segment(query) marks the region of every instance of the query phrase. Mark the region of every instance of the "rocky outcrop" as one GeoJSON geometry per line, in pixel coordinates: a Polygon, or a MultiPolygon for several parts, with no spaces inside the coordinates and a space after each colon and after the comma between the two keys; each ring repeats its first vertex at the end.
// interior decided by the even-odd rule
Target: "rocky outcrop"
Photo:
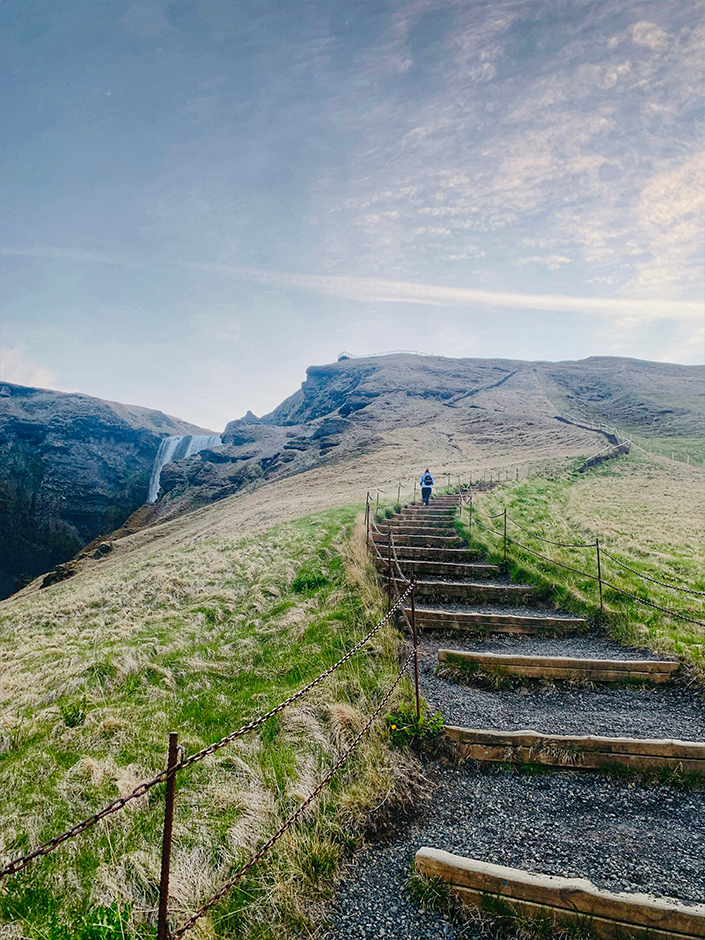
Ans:
{"type": "MultiPolygon", "coordinates": [[[[206,432],[202,429],[157,411],[105,401],[85,395],[63,393],[0,382],[0,456],[3,472],[0,482],[0,538],[3,544],[0,559],[0,596],[5,597],[36,576],[69,561],[84,545],[100,535],[114,530],[145,501],[151,467],[163,436],[206,432]]],[[[56,573],[66,575],[65,568],[56,573]]]]}

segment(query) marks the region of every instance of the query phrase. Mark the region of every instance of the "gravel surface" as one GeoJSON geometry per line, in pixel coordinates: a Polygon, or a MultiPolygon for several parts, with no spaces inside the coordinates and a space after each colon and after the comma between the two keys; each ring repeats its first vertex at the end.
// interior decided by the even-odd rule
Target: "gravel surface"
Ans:
{"type": "Polygon", "coordinates": [[[631,648],[625,647],[601,633],[595,632],[573,636],[546,637],[523,635],[462,636],[457,631],[435,632],[420,635],[420,646],[425,655],[435,656],[439,648],[479,652],[486,652],[511,655],[526,655],[571,657],[585,659],[604,659],[638,661],[643,660],[655,660],[666,661],[669,657],[662,656],[644,648],[631,648]]]}
{"type": "MultiPolygon", "coordinates": [[[[705,741],[705,704],[703,698],[676,684],[653,688],[612,688],[608,685],[585,688],[537,683],[510,689],[490,690],[453,683],[434,674],[437,666],[437,650],[449,641],[423,640],[419,661],[422,692],[433,712],[440,709],[447,724],[490,730],[527,730],[558,734],[589,734],[643,738],[675,738],[694,741],[705,741]]],[[[602,646],[585,643],[582,647],[583,655],[592,657],[602,646]]],[[[480,647],[464,645],[466,649],[480,647]]],[[[528,648],[522,643],[522,651],[528,648]]]]}
{"type": "Polygon", "coordinates": [[[504,771],[482,773],[469,764],[441,772],[433,798],[416,819],[388,843],[371,846],[358,854],[345,875],[330,914],[331,925],[325,940],[361,940],[380,936],[402,940],[435,940],[439,938],[473,938],[481,936],[473,926],[461,928],[449,924],[440,915],[421,911],[408,897],[404,888],[417,848],[431,846],[489,862],[522,868],[533,872],[587,878],[602,889],[670,896],[691,903],[705,903],[705,791],[688,792],[661,786],[641,787],[607,780],[595,774],[567,772],[533,776],[504,771]]]}
{"type": "MultiPolygon", "coordinates": [[[[560,771],[531,775],[490,765],[479,768],[474,763],[438,770],[434,795],[415,820],[404,824],[390,841],[358,852],[343,880],[332,910],[326,940],[362,940],[381,937],[397,940],[435,940],[439,938],[474,940],[483,936],[476,925],[453,926],[440,914],[422,910],[408,898],[405,887],[417,848],[426,845],[489,862],[541,873],[587,878],[604,889],[672,896],[687,902],[705,902],[705,790],[690,792],[665,786],[628,784],[586,772],[560,771]]],[[[422,692],[432,711],[440,709],[447,724],[498,730],[532,729],[543,733],[588,734],[705,741],[705,698],[677,683],[654,688],[595,686],[591,688],[539,683],[493,691],[454,683],[435,675],[438,648],[599,659],[641,660],[658,658],[648,650],[624,648],[596,630],[578,636],[540,637],[426,632],[420,638],[420,675],[422,692]]],[[[467,605],[462,603],[420,604],[418,608],[532,615],[539,617],[573,616],[553,608],[532,606],[467,605]]]]}

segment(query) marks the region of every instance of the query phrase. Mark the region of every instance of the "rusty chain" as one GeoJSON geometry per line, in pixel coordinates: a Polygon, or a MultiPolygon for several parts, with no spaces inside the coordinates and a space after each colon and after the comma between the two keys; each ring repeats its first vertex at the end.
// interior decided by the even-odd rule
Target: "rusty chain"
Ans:
{"type": "Polygon", "coordinates": [[[0,870],[0,878],[19,872],[35,859],[49,854],[65,842],[90,828],[102,819],[119,811],[129,802],[143,796],[155,786],[166,781],[169,776],[203,759],[253,730],[301,698],[346,662],[376,635],[411,591],[412,587],[410,584],[401,597],[367,635],[361,640],[343,657],[304,687],[266,713],[251,721],[237,730],[195,753],[181,760],[171,768],[165,769],[149,780],[140,784],[128,794],[113,801],[101,810],[79,822],[63,833],[43,843],[30,853],[12,860],[0,870]]]}
{"type": "Polygon", "coordinates": [[[578,549],[595,548],[595,543],[564,543],[546,538],[528,529],[508,515],[507,514],[507,519],[520,529],[534,538],[546,543],[561,547],[578,549]]]}
{"type": "MultiPolygon", "coordinates": [[[[521,549],[533,555],[579,575],[601,583],[605,586],[617,592],[649,607],[663,612],[672,617],[701,626],[705,626],[705,621],[699,620],[662,606],[631,593],[593,574],[582,571],[536,551],[508,536],[506,540],[521,549]]],[[[504,534],[491,527],[485,527],[501,538],[504,534]]]]}
{"type": "Polygon", "coordinates": [[[349,747],[315,789],[248,862],[211,897],[203,906],[172,934],[172,940],[179,940],[235,886],[261,859],[269,850],[296,822],[302,815],[306,809],[347,761],[362,739],[381,712],[401,680],[413,656],[413,651],[405,661],[394,682],[365,726],[359,733],[349,747]]]}
{"type": "Polygon", "coordinates": [[[700,596],[705,597],[705,592],[684,588],[658,580],[642,573],[632,568],[619,560],[601,546],[600,550],[602,554],[609,558],[619,566],[635,574],[643,579],[667,588],[691,595],[700,596]]]}

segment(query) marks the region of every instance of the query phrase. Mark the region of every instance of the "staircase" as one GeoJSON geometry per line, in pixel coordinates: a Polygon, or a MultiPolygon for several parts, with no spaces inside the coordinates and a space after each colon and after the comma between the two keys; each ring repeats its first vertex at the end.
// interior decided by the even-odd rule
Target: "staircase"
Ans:
{"type": "MultiPolygon", "coordinates": [[[[421,630],[480,637],[495,634],[565,637],[588,632],[588,622],[571,614],[541,608],[533,586],[513,583],[465,542],[455,525],[458,496],[437,496],[429,507],[411,506],[374,527],[373,538],[379,553],[379,566],[386,576],[391,542],[403,576],[416,578],[416,624],[421,630]]],[[[506,731],[453,726],[453,715],[446,714],[446,736],[453,742],[460,756],[477,761],[542,765],[555,768],[601,771],[618,767],[639,771],[673,771],[705,776],[705,742],[664,739],[545,734],[529,730],[506,731]]],[[[545,876],[530,875],[520,869],[501,869],[497,889],[528,915],[543,906],[557,925],[572,916],[574,885],[583,891],[581,917],[590,916],[597,936],[610,937],[620,935],[659,937],[705,937],[705,905],[687,908],[667,898],[657,902],[642,895],[608,895],[587,882],[554,878],[555,888],[545,876]]],[[[623,685],[644,682],[662,685],[671,681],[678,671],[679,663],[656,660],[508,654],[457,649],[437,649],[439,663],[459,670],[459,674],[510,677],[524,686],[537,680],[564,681],[623,685]]],[[[455,896],[470,904],[480,904],[497,867],[428,847],[418,850],[415,867],[421,872],[448,881],[455,896]]],[[[392,572],[397,571],[393,553],[392,572]]],[[[588,637],[582,643],[595,643],[588,637]]]]}

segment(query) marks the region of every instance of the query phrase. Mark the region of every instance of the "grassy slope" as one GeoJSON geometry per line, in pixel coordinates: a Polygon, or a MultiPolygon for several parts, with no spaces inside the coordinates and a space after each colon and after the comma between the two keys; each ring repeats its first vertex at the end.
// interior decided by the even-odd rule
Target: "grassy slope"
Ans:
{"type": "MultiPolygon", "coordinates": [[[[284,524],[254,538],[226,539],[158,552],[150,558],[85,581],[69,582],[5,611],[0,626],[5,656],[5,704],[0,737],[0,856],[19,854],[132,788],[164,766],[168,731],[177,729],[188,754],[203,747],[280,701],[338,658],[380,613],[381,597],[366,579],[364,546],[359,537],[344,547],[356,512],[348,507],[284,524]]],[[[220,885],[241,857],[249,855],[310,792],[387,689],[398,668],[398,635],[386,627],[371,649],[362,652],[303,701],[255,733],[181,774],[178,779],[172,876],[172,919],[177,924],[220,885]]],[[[404,786],[411,766],[390,751],[383,728],[372,730],[342,775],[344,790],[336,781],[293,836],[284,838],[238,893],[222,902],[202,936],[280,937],[317,919],[339,863],[369,809],[384,794],[404,786]]],[[[158,790],[14,877],[0,897],[0,921],[24,936],[46,936],[50,918],[76,924],[93,905],[129,901],[139,916],[155,909],[159,870],[162,795],[158,790]]],[[[396,701],[409,693],[404,682],[396,701]]]]}
{"type": "MultiPolygon", "coordinates": [[[[705,490],[702,471],[633,451],[628,457],[608,462],[583,474],[574,471],[504,485],[476,498],[475,504],[486,513],[500,512],[506,504],[509,515],[530,530],[561,542],[589,542],[599,538],[601,546],[637,571],[672,584],[705,592],[705,490]]],[[[605,588],[607,619],[613,633],[626,643],[683,655],[705,678],[705,628],[671,618],[605,588]]],[[[518,579],[528,579],[540,585],[549,598],[599,620],[599,596],[597,583],[538,559],[514,546],[510,551],[512,574],[518,579]]],[[[645,581],[603,557],[603,578],[630,592],[700,620],[705,620],[705,598],[690,596],[645,581]]],[[[532,539],[510,523],[507,534],[532,549],[589,573],[596,573],[595,549],[571,550],[549,545],[532,539]]],[[[501,558],[501,539],[474,522],[473,536],[494,555],[501,558]]],[[[501,518],[493,523],[501,529],[501,518]]]]}

